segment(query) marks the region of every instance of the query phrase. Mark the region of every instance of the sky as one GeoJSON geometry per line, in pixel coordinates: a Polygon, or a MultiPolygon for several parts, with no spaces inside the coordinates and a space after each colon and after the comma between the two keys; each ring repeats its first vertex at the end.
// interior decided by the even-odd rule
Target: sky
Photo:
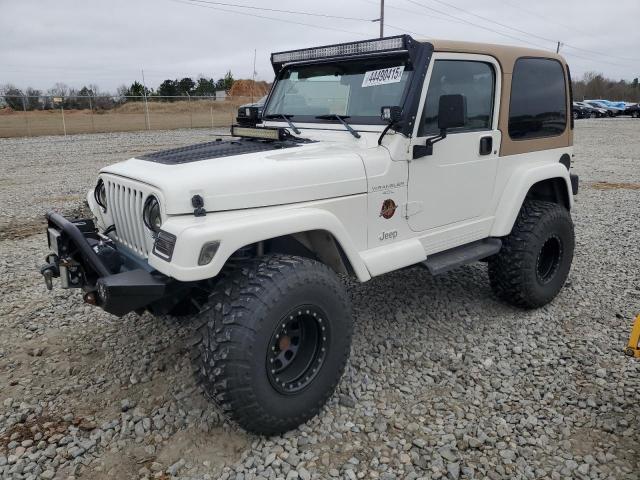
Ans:
{"type": "MultiPolygon", "coordinates": [[[[29,86],[46,91],[58,81],[76,88],[95,83],[102,92],[114,92],[118,86],[142,80],[142,68],[147,86],[155,89],[164,79],[201,76],[220,78],[230,69],[235,78],[251,78],[255,51],[257,79],[271,81],[274,75],[269,60],[270,52],[379,37],[379,24],[370,21],[379,17],[380,0],[267,1],[251,0],[223,0],[214,4],[209,0],[0,0],[0,85],[10,83],[22,88],[29,86]],[[311,13],[326,17],[264,10],[272,9],[311,13]]],[[[610,78],[631,80],[640,75],[640,0],[420,0],[385,0],[385,35],[409,33],[416,37],[475,41],[520,45],[555,50],[557,40],[562,42],[561,52],[570,64],[574,78],[581,78],[585,72],[596,71],[610,78]]]]}

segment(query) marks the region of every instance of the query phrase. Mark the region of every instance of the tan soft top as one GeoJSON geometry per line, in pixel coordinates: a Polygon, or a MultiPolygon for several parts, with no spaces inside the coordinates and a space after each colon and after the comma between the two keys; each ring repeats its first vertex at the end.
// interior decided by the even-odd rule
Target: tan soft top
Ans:
{"type": "Polygon", "coordinates": [[[419,39],[419,42],[432,44],[435,52],[448,52],[476,54],[483,54],[496,58],[501,65],[504,74],[512,74],[513,65],[518,58],[523,57],[538,57],[556,59],[566,66],[566,62],[563,57],[555,52],[537,49],[497,44],[469,42],[465,41],[439,40],[435,39],[419,39]]]}
{"type": "MultiPolygon", "coordinates": [[[[525,140],[512,140],[508,134],[508,121],[511,90],[511,82],[514,65],[518,58],[526,57],[545,58],[557,60],[563,65],[563,69],[568,73],[568,67],[564,57],[554,52],[528,48],[495,44],[445,40],[418,39],[419,42],[432,44],[435,52],[478,54],[490,56],[497,60],[502,71],[502,84],[501,105],[499,117],[499,128],[502,133],[500,156],[511,155],[549,149],[565,147],[573,145],[573,133],[570,118],[567,116],[567,125],[564,133],[558,136],[525,140]]],[[[567,74],[565,74],[567,104],[565,109],[570,117],[571,114],[571,108],[570,87],[567,74]]]]}

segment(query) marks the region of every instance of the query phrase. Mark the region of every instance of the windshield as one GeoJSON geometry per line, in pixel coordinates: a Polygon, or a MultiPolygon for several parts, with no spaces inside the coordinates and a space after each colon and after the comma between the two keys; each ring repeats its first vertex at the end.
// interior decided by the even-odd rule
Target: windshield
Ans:
{"type": "Polygon", "coordinates": [[[412,72],[412,67],[408,65],[406,59],[402,58],[379,58],[308,65],[293,65],[285,68],[279,77],[265,111],[265,116],[281,114],[292,115],[296,121],[327,121],[334,122],[338,120],[320,120],[315,117],[322,115],[338,115],[350,117],[349,123],[382,124],[380,116],[382,106],[401,106],[412,72]]]}

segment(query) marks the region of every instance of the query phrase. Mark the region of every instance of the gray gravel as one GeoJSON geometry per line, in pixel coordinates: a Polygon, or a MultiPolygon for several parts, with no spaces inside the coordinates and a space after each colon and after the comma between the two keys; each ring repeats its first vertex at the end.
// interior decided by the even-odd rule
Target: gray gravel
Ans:
{"type": "Polygon", "coordinates": [[[268,439],[251,436],[227,423],[216,408],[205,401],[190,377],[186,327],[169,319],[129,315],[120,320],[82,304],[78,292],[46,291],[36,268],[46,252],[41,214],[54,205],[66,212],[82,211],[82,200],[101,166],[147,151],[207,140],[212,133],[202,130],[88,135],[0,140],[0,479],[106,478],[290,479],[481,479],[638,479],[640,468],[640,362],[622,355],[634,316],[640,311],[640,244],[637,237],[640,214],[640,121],[625,119],[577,121],[575,170],[583,181],[574,214],[577,236],[576,256],[568,285],[553,303],[537,311],[522,311],[503,305],[491,295],[484,264],[465,267],[436,279],[419,267],[392,273],[364,284],[348,283],[356,314],[356,331],[350,364],[337,392],[320,416],[285,436],[268,439]]]}

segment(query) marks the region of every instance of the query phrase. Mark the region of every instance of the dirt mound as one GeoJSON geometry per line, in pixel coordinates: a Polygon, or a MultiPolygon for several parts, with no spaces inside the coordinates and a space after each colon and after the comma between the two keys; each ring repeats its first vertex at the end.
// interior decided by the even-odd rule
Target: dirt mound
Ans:
{"type": "Polygon", "coordinates": [[[246,97],[248,96],[261,97],[267,94],[271,86],[271,84],[264,81],[242,80],[235,80],[229,92],[229,96],[235,97],[239,96],[246,97]]]}
{"type": "Polygon", "coordinates": [[[596,182],[591,184],[591,188],[598,190],[616,190],[620,189],[627,190],[640,190],[640,184],[636,183],[618,183],[600,182],[596,182]]]}

